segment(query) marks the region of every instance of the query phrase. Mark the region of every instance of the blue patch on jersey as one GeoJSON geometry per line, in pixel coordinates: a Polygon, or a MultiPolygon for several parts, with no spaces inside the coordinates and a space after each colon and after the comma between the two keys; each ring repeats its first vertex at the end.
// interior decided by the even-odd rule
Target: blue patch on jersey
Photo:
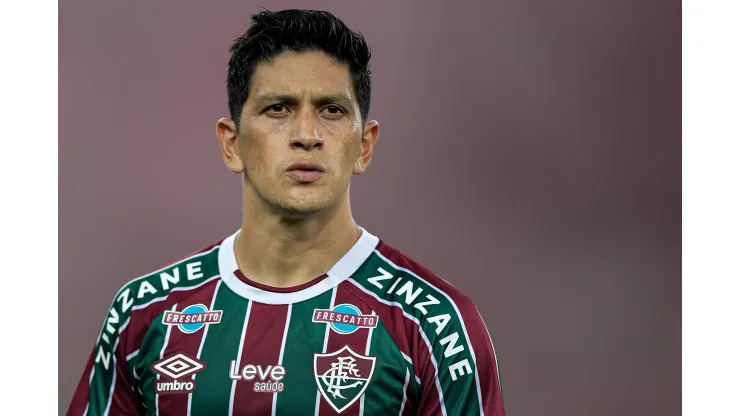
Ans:
{"type": "MultiPolygon", "coordinates": [[[[355,332],[360,326],[350,324],[330,322],[331,328],[335,331],[341,334],[349,334],[355,332]]],[[[332,310],[334,312],[354,315],[357,316],[361,316],[362,314],[360,310],[356,306],[349,304],[343,304],[335,306],[332,310]]]]}
{"type": "MultiPolygon", "coordinates": [[[[186,324],[180,324],[179,327],[182,332],[188,333],[192,333],[197,331],[203,327],[206,323],[188,323],[186,324]]],[[[187,306],[182,312],[184,314],[192,314],[203,313],[208,312],[208,308],[201,304],[187,306]]]]}

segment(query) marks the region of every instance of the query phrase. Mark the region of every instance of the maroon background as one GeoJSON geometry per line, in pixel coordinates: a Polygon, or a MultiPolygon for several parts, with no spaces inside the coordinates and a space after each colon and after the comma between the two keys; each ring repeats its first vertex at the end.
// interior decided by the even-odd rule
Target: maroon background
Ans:
{"type": "Polygon", "coordinates": [[[354,215],[361,225],[432,269],[470,295],[477,304],[494,339],[502,373],[507,409],[512,416],[680,415],[680,311],[681,3],[677,1],[598,0],[406,1],[220,1],[119,1],[67,0],[59,7],[59,188],[60,276],[59,407],[65,410],[114,293],[125,282],[236,231],[241,218],[240,178],[224,168],[215,137],[215,120],[227,114],[224,80],[230,42],[247,28],[249,15],[268,3],[270,10],[296,6],[328,9],[365,34],[373,49],[373,100],[371,114],[382,125],[377,152],[368,174],[355,180],[352,190],[354,215]]]}

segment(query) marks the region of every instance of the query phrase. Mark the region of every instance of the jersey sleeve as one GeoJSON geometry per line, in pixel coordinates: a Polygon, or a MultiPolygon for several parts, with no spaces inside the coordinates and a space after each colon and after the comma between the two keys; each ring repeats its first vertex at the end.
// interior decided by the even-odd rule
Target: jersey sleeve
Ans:
{"type": "Polygon", "coordinates": [[[431,318],[435,331],[424,330],[437,336],[428,337],[434,359],[427,360],[421,372],[426,373],[434,373],[433,377],[422,377],[434,381],[435,386],[422,386],[418,409],[418,415],[438,415],[443,414],[461,416],[483,415],[492,416],[505,416],[503,393],[496,356],[491,338],[480,314],[470,299],[465,296],[452,296],[452,301],[455,311],[450,317],[431,318]],[[466,355],[466,351],[473,352],[466,355]]]}
{"type": "Polygon", "coordinates": [[[128,323],[127,315],[119,312],[115,300],[107,315],[95,346],[88,360],[68,410],[67,416],[137,415],[142,414],[137,394],[131,381],[131,374],[127,369],[125,345],[125,335],[120,334],[128,323]]]}

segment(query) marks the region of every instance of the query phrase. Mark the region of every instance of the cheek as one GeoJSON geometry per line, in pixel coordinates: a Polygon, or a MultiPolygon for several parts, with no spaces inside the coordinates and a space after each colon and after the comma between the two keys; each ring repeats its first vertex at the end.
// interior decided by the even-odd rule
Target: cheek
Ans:
{"type": "Polygon", "coordinates": [[[341,153],[336,158],[337,163],[335,166],[337,170],[336,174],[337,178],[342,178],[341,181],[348,180],[352,175],[360,150],[359,145],[348,144],[341,149],[341,153]]]}
{"type": "Polygon", "coordinates": [[[361,153],[362,149],[362,142],[361,137],[355,137],[350,143],[347,147],[346,155],[347,163],[350,165],[354,165],[361,153]]]}
{"type": "Polygon", "coordinates": [[[268,168],[274,163],[275,153],[278,149],[275,148],[271,149],[271,142],[264,137],[257,134],[249,133],[252,134],[250,138],[243,141],[242,148],[243,160],[244,160],[248,170],[252,172],[259,171],[263,171],[268,168]]]}
{"type": "Polygon", "coordinates": [[[345,144],[343,147],[343,165],[345,168],[354,166],[355,163],[361,152],[362,140],[362,125],[359,121],[355,121],[349,129],[349,133],[345,135],[345,144]]]}

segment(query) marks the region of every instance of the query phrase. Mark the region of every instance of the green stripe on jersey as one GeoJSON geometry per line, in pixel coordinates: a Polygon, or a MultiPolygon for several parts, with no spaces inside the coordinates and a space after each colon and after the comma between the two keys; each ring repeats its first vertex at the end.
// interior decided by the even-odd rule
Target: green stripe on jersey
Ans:
{"type": "Polygon", "coordinates": [[[376,251],[370,257],[352,277],[366,291],[385,302],[401,305],[404,312],[419,322],[425,336],[433,350],[433,354],[438,370],[438,379],[444,395],[443,399],[447,415],[463,414],[474,406],[478,412],[479,402],[474,360],[461,317],[452,301],[443,293],[418,276],[396,267],[376,251]]]}
{"type": "MultiPolygon", "coordinates": [[[[169,339],[168,332],[172,330],[172,326],[163,325],[161,317],[161,313],[152,323],[147,332],[140,346],[140,353],[135,361],[136,365],[134,371],[137,376],[150,372],[152,364],[162,358],[162,353],[165,342],[169,339]]],[[[152,413],[157,407],[155,382],[156,383],[158,377],[141,377],[140,391],[143,395],[142,399],[147,409],[151,409],[152,413]]],[[[174,308],[169,309],[174,311],[174,308]]]]}
{"type": "Polygon", "coordinates": [[[203,344],[200,360],[207,363],[206,368],[196,375],[197,388],[192,392],[191,405],[191,415],[228,415],[233,381],[228,377],[231,360],[236,360],[241,350],[241,336],[243,331],[239,330],[243,328],[249,301],[237,295],[222,283],[217,294],[213,310],[224,310],[220,325],[209,325],[207,336],[203,344]]]}
{"type": "Polygon", "coordinates": [[[295,414],[295,409],[305,409],[305,414],[314,414],[318,389],[314,381],[314,370],[313,365],[314,353],[322,353],[325,337],[328,325],[313,323],[312,319],[314,309],[328,309],[330,306],[333,290],[329,290],[321,295],[293,305],[283,355],[283,366],[287,372],[283,380],[284,390],[276,395],[276,416],[289,416],[295,414]]]}
{"type": "Polygon", "coordinates": [[[403,357],[397,345],[381,321],[379,321],[377,327],[373,329],[369,353],[370,356],[378,357],[372,381],[364,394],[364,415],[378,415],[386,413],[390,409],[394,409],[396,415],[400,411],[404,395],[404,383],[407,371],[412,372],[413,370],[410,365],[403,357]]]}

